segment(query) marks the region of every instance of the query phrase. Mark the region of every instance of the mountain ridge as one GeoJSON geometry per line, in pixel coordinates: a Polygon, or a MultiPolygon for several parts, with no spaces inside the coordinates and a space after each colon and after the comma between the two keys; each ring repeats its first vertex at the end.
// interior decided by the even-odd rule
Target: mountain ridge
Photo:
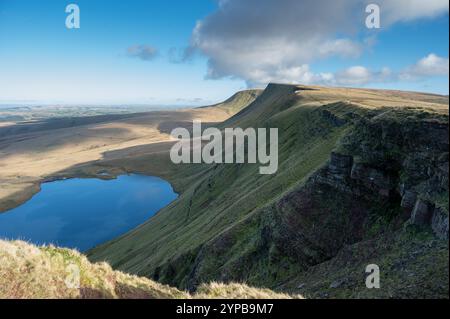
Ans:
{"type": "MultiPolygon", "coordinates": [[[[121,237],[91,250],[88,255],[93,261],[108,260],[115,267],[194,291],[201,283],[220,279],[225,282],[237,280],[284,291],[303,292],[318,297],[325,297],[318,290],[283,283],[294,282],[298,274],[308,274],[308,270],[334,258],[346,247],[392,234],[396,244],[407,255],[413,247],[398,244],[422,236],[433,226],[417,225],[410,215],[414,206],[405,212],[400,202],[412,192],[419,198],[428,192],[436,192],[439,198],[424,198],[429,208],[425,214],[432,214],[434,207],[444,207],[443,212],[434,215],[448,235],[448,202],[439,203],[449,193],[442,180],[437,187],[434,178],[448,178],[448,173],[439,169],[448,159],[448,98],[395,91],[381,91],[360,89],[311,87],[272,84],[248,106],[223,123],[218,127],[278,127],[280,131],[280,172],[274,176],[259,176],[252,165],[183,166],[183,171],[171,179],[177,183],[177,179],[197,175],[193,183],[183,186],[180,198],[145,224],[121,237]],[[434,176],[418,175],[413,170],[423,170],[409,154],[410,150],[402,146],[402,139],[392,138],[397,134],[410,141],[419,140],[419,144],[410,143],[429,155],[430,164],[437,168],[425,167],[434,176]],[[304,194],[299,199],[306,202],[294,210],[282,208],[281,203],[292,205],[295,193],[304,194]],[[380,179],[381,188],[374,193],[364,179],[371,177],[380,179]],[[351,156],[352,167],[345,167],[345,174],[339,171],[339,159],[351,156]],[[322,193],[339,194],[346,200],[326,201],[322,193]],[[347,175],[361,156],[365,159],[357,168],[360,175],[347,175]],[[396,153],[390,154],[391,149],[379,149],[380,140],[396,147],[396,153]],[[348,145],[368,145],[367,154],[348,145]],[[391,161],[392,156],[411,162],[408,167],[399,162],[391,161]],[[376,136],[364,130],[365,124],[373,129],[376,136]],[[329,165],[337,159],[337,168],[333,171],[329,165]],[[313,193],[318,199],[307,204],[313,193]],[[429,143],[436,137],[442,144],[429,143]],[[426,149],[431,145],[437,145],[432,151],[426,149]],[[423,181],[417,186],[413,186],[415,180],[423,181]],[[425,230],[415,233],[416,226],[425,230]],[[303,215],[310,210],[312,216],[303,215]],[[426,139],[416,139],[423,134],[426,139]]],[[[361,290],[332,289],[332,295],[355,297],[361,290]]],[[[430,258],[437,258],[445,265],[445,250],[436,249],[430,258]]],[[[420,285],[415,282],[415,288],[411,288],[411,294],[420,294],[420,285]]],[[[435,293],[439,296],[448,295],[448,288],[435,293]]],[[[386,296],[372,291],[369,297],[386,296]]],[[[449,275],[441,272],[437,277],[445,279],[449,275]]],[[[387,251],[380,260],[389,259],[387,251]]],[[[334,277],[329,274],[324,280],[330,280],[334,277]]],[[[391,276],[391,281],[403,276],[391,276]]],[[[392,283],[391,291],[398,291],[392,283]]],[[[432,237],[424,240],[434,242],[432,237]]]]}

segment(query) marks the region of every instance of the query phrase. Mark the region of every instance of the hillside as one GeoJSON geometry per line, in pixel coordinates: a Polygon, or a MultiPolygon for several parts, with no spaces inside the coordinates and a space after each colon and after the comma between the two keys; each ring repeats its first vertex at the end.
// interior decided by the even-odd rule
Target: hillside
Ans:
{"type": "Polygon", "coordinates": [[[240,91],[236,93],[228,99],[218,104],[202,107],[208,109],[215,109],[215,108],[226,111],[229,115],[233,115],[242,110],[242,108],[247,106],[253,102],[263,91],[256,89],[248,90],[240,91]]]}
{"type": "Polygon", "coordinates": [[[271,84],[248,106],[224,122],[219,127],[279,127],[279,169],[276,175],[258,175],[258,165],[171,165],[167,153],[151,154],[142,153],[126,160],[103,160],[102,166],[159,175],[170,180],[181,194],[178,199],[143,225],[119,238],[93,249],[87,256],[94,261],[108,260],[114,268],[152,278],[163,283],[194,291],[205,282],[216,281],[231,282],[236,281],[319,298],[348,297],[429,297],[448,298],[448,97],[408,92],[292,86],[271,84]],[[364,267],[374,262],[381,267],[383,290],[368,290],[365,286],[364,267]]]}
{"type": "MultiPolygon", "coordinates": [[[[63,177],[103,177],[97,173],[104,170],[94,165],[99,161],[117,159],[127,162],[129,157],[136,158],[142,153],[147,155],[167,152],[173,142],[170,135],[171,130],[175,127],[192,125],[192,119],[200,119],[206,123],[220,123],[253,101],[258,94],[257,90],[238,93],[226,101],[209,107],[202,108],[127,114],[112,114],[93,116],[47,118],[38,120],[9,123],[0,126],[0,213],[19,205],[39,191],[42,182],[63,177]],[[83,172],[79,171],[79,166],[83,166],[83,172]]],[[[158,160],[151,160],[158,166],[151,168],[157,173],[166,170],[167,161],[163,160],[162,167],[157,165],[158,160]]],[[[124,167],[119,163],[110,173],[114,174],[124,167]]],[[[139,168],[133,167],[133,172],[139,168]]]]}
{"type": "MultiPolygon", "coordinates": [[[[285,294],[278,294],[266,289],[259,289],[236,283],[227,285],[215,283],[204,285],[193,295],[186,292],[160,284],[145,278],[141,278],[112,270],[110,266],[105,263],[91,264],[86,258],[76,251],[49,246],[45,247],[38,247],[19,241],[12,242],[0,241],[0,298],[41,299],[79,298],[86,299],[97,298],[168,299],[186,299],[190,298],[203,299],[213,298],[266,299],[287,299],[292,297],[285,294]]],[[[302,298],[299,296],[292,296],[296,298],[302,298]]]]}

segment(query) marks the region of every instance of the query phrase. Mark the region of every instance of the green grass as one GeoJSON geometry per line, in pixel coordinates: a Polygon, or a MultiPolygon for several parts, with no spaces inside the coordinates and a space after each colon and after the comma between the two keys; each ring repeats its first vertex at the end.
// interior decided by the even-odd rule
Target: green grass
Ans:
{"type": "Polygon", "coordinates": [[[334,259],[310,268],[307,272],[299,273],[283,286],[283,291],[301,293],[308,298],[397,298],[401,299],[414,298],[437,298],[448,299],[448,278],[449,257],[448,242],[437,240],[429,231],[412,227],[406,227],[395,234],[387,233],[377,238],[360,242],[344,248],[334,259]],[[365,285],[366,274],[365,269],[368,264],[377,264],[380,269],[380,289],[368,289],[365,285]],[[339,282],[338,288],[331,284],[339,282]],[[302,288],[298,290],[300,284],[302,288]]]}
{"type": "MultiPolygon", "coordinates": [[[[338,268],[332,260],[339,264],[339,254],[344,253],[346,246],[367,247],[371,253],[371,240],[375,239],[382,246],[384,236],[397,234],[399,215],[398,202],[387,203],[375,198],[376,194],[368,193],[366,198],[314,183],[310,180],[326,163],[334,150],[353,155],[355,159],[367,163],[390,163],[403,158],[406,149],[388,144],[383,145],[376,133],[364,121],[408,129],[415,123],[426,120],[445,121],[445,117],[431,112],[406,108],[395,110],[383,108],[368,109],[346,102],[314,103],[295,93],[297,87],[285,85],[270,85],[255,101],[225,122],[219,127],[277,127],[279,131],[279,169],[276,175],[258,175],[258,165],[241,164],[229,165],[172,165],[165,153],[152,158],[131,159],[126,167],[141,167],[144,172],[155,173],[170,180],[181,194],[179,198],[143,225],[121,237],[95,248],[87,254],[92,261],[108,261],[114,268],[156,279],[161,282],[185,289],[195,289],[203,282],[218,280],[243,282],[279,290],[293,289],[296,284],[287,285],[292,279],[298,284],[312,274],[319,284],[308,292],[313,296],[325,298],[332,280],[340,280],[332,272],[346,274],[356,269],[357,264],[345,264],[345,257],[338,268]],[[324,265],[328,270],[320,279],[320,272],[313,272],[324,265]],[[362,151],[366,146],[372,150],[368,154],[362,151]]],[[[408,255],[415,246],[402,239],[397,241],[399,254],[408,255]]],[[[397,257],[385,248],[379,257],[380,263],[397,257]]],[[[429,254],[430,258],[439,258],[442,269],[442,249],[429,254]]],[[[335,295],[358,297],[349,290],[335,295]]],[[[437,295],[442,296],[443,290],[438,290],[437,295]]]]}
{"type": "Polygon", "coordinates": [[[225,101],[221,103],[209,106],[203,108],[217,108],[225,110],[228,114],[233,115],[242,110],[242,108],[248,105],[254,101],[263,91],[256,89],[251,90],[246,90],[238,92],[231,97],[225,101]]]}
{"type": "MultiPolygon", "coordinates": [[[[115,268],[146,276],[152,276],[157,268],[163,266],[169,261],[186,258],[193,252],[197,252],[202,245],[230,229],[236,227],[253,215],[273,203],[291,189],[302,184],[309,175],[325,163],[336,144],[349,128],[345,125],[338,127],[323,117],[323,110],[352,112],[353,107],[349,105],[333,105],[329,107],[305,107],[300,103],[296,103],[292,87],[283,86],[277,91],[275,87],[270,89],[268,98],[262,99],[264,94],[248,108],[258,110],[257,114],[242,111],[223,125],[238,125],[243,128],[252,126],[279,127],[279,170],[277,174],[268,176],[258,174],[258,166],[252,164],[207,166],[197,165],[181,165],[170,180],[183,192],[179,199],[160,212],[149,221],[135,230],[117,239],[96,248],[89,252],[89,258],[95,261],[106,260],[115,268]],[[177,182],[188,176],[193,176],[188,185],[177,182]]],[[[192,262],[184,262],[175,263],[186,267],[176,270],[177,278],[173,278],[169,275],[160,277],[164,282],[180,283],[192,268],[192,262]]],[[[234,248],[237,252],[241,249],[246,249],[244,244],[234,248]]]]}

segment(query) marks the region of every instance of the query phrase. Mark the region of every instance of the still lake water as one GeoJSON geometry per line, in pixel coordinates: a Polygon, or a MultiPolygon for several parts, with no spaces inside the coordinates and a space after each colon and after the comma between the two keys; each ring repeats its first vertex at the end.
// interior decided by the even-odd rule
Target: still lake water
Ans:
{"type": "Polygon", "coordinates": [[[146,221],[158,211],[178,197],[169,183],[159,178],[134,174],[121,176],[113,180],[87,179],[69,179],[41,184],[41,191],[27,202],[16,208],[4,213],[0,213],[0,239],[19,239],[28,241],[38,244],[46,244],[51,243],[59,246],[73,248],[84,251],[121,235],[146,221]]]}

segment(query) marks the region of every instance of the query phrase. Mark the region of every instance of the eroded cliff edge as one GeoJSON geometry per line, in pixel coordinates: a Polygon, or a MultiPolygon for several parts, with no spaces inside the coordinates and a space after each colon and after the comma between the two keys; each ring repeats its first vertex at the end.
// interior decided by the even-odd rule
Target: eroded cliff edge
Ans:
{"type": "Polygon", "coordinates": [[[344,137],[336,151],[332,152],[328,163],[311,176],[305,184],[294,190],[200,248],[195,255],[183,256],[155,272],[158,277],[170,282],[171,274],[179,274],[180,265],[190,261],[191,267],[186,275],[187,287],[193,289],[201,282],[216,279],[227,281],[243,281],[318,297],[448,297],[448,123],[445,117],[436,117],[409,110],[385,110],[353,120],[355,124],[350,133],[344,137]],[[365,266],[374,263],[380,265],[385,289],[369,291],[365,286],[365,266]]]}

